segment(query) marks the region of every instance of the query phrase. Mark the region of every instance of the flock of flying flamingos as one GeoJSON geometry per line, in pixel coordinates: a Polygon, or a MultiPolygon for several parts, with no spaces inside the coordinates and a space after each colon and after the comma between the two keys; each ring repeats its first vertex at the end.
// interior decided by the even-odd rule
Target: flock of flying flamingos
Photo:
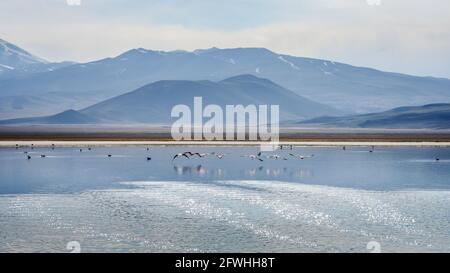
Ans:
{"type": "MultiPolygon", "coordinates": [[[[215,153],[217,152],[205,153],[194,152],[186,151],[188,152],[179,153],[173,156],[172,162],[179,158],[185,158],[189,159],[195,156],[201,158],[209,156],[214,156],[219,159],[223,159],[228,153],[215,153]]],[[[246,158],[253,160],[264,161],[264,159],[284,160],[288,160],[288,158],[277,154],[265,155],[261,152],[257,154],[252,154],[244,155],[240,156],[246,158]]],[[[292,153],[289,153],[289,156],[301,160],[314,157],[314,154],[308,155],[304,155],[292,153]]],[[[282,150],[287,147],[291,150],[293,150],[293,145],[281,145],[278,147],[282,150]]],[[[30,160],[32,158],[28,151],[24,151],[24,154],[27,154],[27,159],[30,160]]],[[[45,154],[41,154],[40,158],[45,158],[46,156],[45,154]]],[[[147,161],[153,160],[151,157],[146,157],[147,161]]],[[[31,149],[34,150],[34,145],[31,143],[31,149]]],[[[53,143],[51,149],[54,150],[55,146],[53,143]]],[[[16,143],[16,149],[19,149],[19,145],[16,143]]],[[[110,158],[113,156],[110,154],[106,155],[110,158]]],[[[88,150],[90,151],[93,149],[89,147],[88,150]]],[[[83,149],[80,149],[80,152],[83,152],[83,149]]],[[[147,152],[151,149],[147,148],[147,152]]],[[[343,149],[345,150],[345,146],[343,149]]]]}
{"type": "MultiPolygon", "coordinates": [[[[178,158],[185,158],[189,159],[195,156],[201,158],[209,156],[214,156],[219,159],[223,159],[228,154],[224,153],[218,153],[214,152],[208,153],[202,153],[194,152],[186,151],[188,152],[179,153],[173,156],[172,162],[178,158]]],[[[283,160],[288,160],[288,158],[277,154],[268,155],[264,155],[260,151],[258,154],[254,154],[242,155],[240,156],[253,160],[264,161],[263,157],[266,159],[283,160]]],[[[290,157],[301,160],[314,157],[314,154],[308,155],[304,155],[292,153],[288,153],[290,157]]],[[[287,147],[291,150],[293,150],[293,145],[281,145],[277,147],[283,150],[287,147]]],[[[30,160],[32,158],[28,151],[24,151],[25,154],[27,154],[27,159],[30,160]]],[[[373,153],[375,148],[373,145],[368,152],[373,153]]],[[[147,155],[146,159],[149,161],[153,159],[147,155]]],[[[46,156],[45,154],[41,154],[40,158],[45,158],[46,156]]],[[[439,162],[441,159],[437,157],[434,161],[439,162]]],[[[19,145],[17,143],[14,148],[19,149],[19,145]]],[[[56,149],[55,148],[55,144],[52,144],[52,150],[56,149]]],[[[31,143],[31,149],[34,149],[34,145],[31,143]]],[[[110,158],[113,156],[110,154],[106,155],[110,158]]],[[[345,151],[346,147],[345,146],[341,148],[345,151]]],[[[90,151],[93,149],[89,146],[88,149],[90,151]]],[[[80,149],[80,152],[83,152],[83,149],[80,149]]],[[[147,147],[147,151],[151,150],[147,147]]]]}
{"type": "MultiPolygon", "coordinates": [[[[180,153],[176,154],[173,158],[172,161],[180,157],[184,157],[188,159],[189,159],[194,156],[200,157],[201,158],[209,156],[214,156],[220,159],[224,158],[227,154],[213,152],[211,153],[200,153],[196,152],[196,153],[191,152],[187,151],[189,152],[180,153]]],[[[264,158],[268,159],[283,160],[288,160],[288,158],[286,157],[281,156],[277,154],[268,155],[264,155],[262,154],[264,153],[260,152],[259,153],[255,155],[256,154],[241,155],[241,157],[243,157],[248,158],[252,160],[264,161],[263,157],[264,158]]],[[[291,153],[289,153],[289,156],[302,160],[309,158],[314,157],[314,155],[303,155],[291,153]]],[[[289,145],[290,150],[293,150],[293,146],[289,145]]],[[[282,145],[278,147],[282,150],[284,146],[282,145]]]]}

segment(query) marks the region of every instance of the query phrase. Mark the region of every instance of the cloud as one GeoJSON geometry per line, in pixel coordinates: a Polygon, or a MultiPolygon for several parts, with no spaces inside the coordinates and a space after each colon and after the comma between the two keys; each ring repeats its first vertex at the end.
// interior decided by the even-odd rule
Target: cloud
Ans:
{"type": "MultiPolygon", "coordinates": [[[[382,1],[381,6],[368,6],[365,0],[351,0],[279,1],[259,0],[260,6],[252,9],[256,0],[246,1],[208,2],[198,0],[188,1],[149,1],[139,6],[144,1],[96,0],[84,0],[82,6],[75,8],[57,4],[57,0],[52,0],[54,5],[47,8],[38,5],[28,19],[18,19],[9,15],[14,4],[0,4],[0,36],[51,60],[66,60],[87,61],[117,55],[128,49],[139,47],[164,50],[186,49],[190,50],[215,46],[222,47],[265,47],[282,53],[328,59],[359,65],[407,73],[450,77],[450,69],[444,61],[450,59],[450,20],[447,15],[450,11],[450,2],[446,0],[432,0],[425,2],[417,0],[382,1]],[[234,23],[227,27],[223,27],[226,22],[225,18],[234,23]],[[6,7],[10,9],[4,17],[1,10],[6,7]],[[46,13],[56,12],[53,17],[46,13]],[[155,4],[151,10],[148,3],[155,4]],[[262,11],[266,11],[267,15],[261,16],[262,11]],[[162,20],[165,15],[172,18],[162,20]],[[203,14],[202,19],[195,19],[203,14]],[[243,18],[246,13],[249,18],[243,18]]],[[[27,18],[28,11],[23,11],[21,18],[27,18]]],[[[16,9],[24,0],[16,0],[16,9]]],[[[34,0],[42,4],[42,0],[34,0]]]]}

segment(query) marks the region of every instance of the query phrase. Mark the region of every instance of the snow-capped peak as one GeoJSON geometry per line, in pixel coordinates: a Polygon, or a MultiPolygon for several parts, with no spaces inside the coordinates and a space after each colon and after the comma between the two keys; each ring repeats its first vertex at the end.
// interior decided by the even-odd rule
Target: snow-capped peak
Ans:
{"type": "Polygon", "coordinates": [[[46,60],[39,58],[20,48],[19,47],[4,40],[0,39],[0,62],[3,66],[16,67],[20,67],[25,66],[31,64],[45,64],[49,63],[46,60]]]}

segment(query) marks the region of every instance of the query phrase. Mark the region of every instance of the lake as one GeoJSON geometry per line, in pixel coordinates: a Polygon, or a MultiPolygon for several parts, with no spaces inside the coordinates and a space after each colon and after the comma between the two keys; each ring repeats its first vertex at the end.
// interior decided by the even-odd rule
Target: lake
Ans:
{"type": "Polygon", "coordinates": [[[262,161],[242,157],[260,152],[256,147],[216,147],[150,146],[148,152],[146,146],[116,147],[68,148],[0,148],[0,252],[69,252],[66,247],[69,242],[78,241],[82,252],[368,252],[368,242],[376,242],[383,252],[450,252],[450,148],[376,147],[372,153],[369,147],[297,147],[261,155],[262,161]],[[174,155],[186,151],[224,154],[222,160],[214,156],[171,159],[174,155]],[[294,157],[289,153],[310,156],[302,160],[294,157]],[[280,159],[265,157],[278,154],[280,159]]]}

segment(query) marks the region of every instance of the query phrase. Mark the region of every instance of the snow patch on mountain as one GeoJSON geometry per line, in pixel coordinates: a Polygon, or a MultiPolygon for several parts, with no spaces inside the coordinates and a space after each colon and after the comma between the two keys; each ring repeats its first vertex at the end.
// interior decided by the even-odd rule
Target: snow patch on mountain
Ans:
{"type": "Polygon", "coordinates": [[[282,56],[278,56],[278,59],[290,65],[293,69],[298,70],[300,70],[300,68],[293,63],[287,60],[282,56]]]}
{"type": "Polygon", "coordinates": [[[16,68],[2,64],[0,64],[0,68],[1,67],[11,70],[14,70],[16,68]]]}

